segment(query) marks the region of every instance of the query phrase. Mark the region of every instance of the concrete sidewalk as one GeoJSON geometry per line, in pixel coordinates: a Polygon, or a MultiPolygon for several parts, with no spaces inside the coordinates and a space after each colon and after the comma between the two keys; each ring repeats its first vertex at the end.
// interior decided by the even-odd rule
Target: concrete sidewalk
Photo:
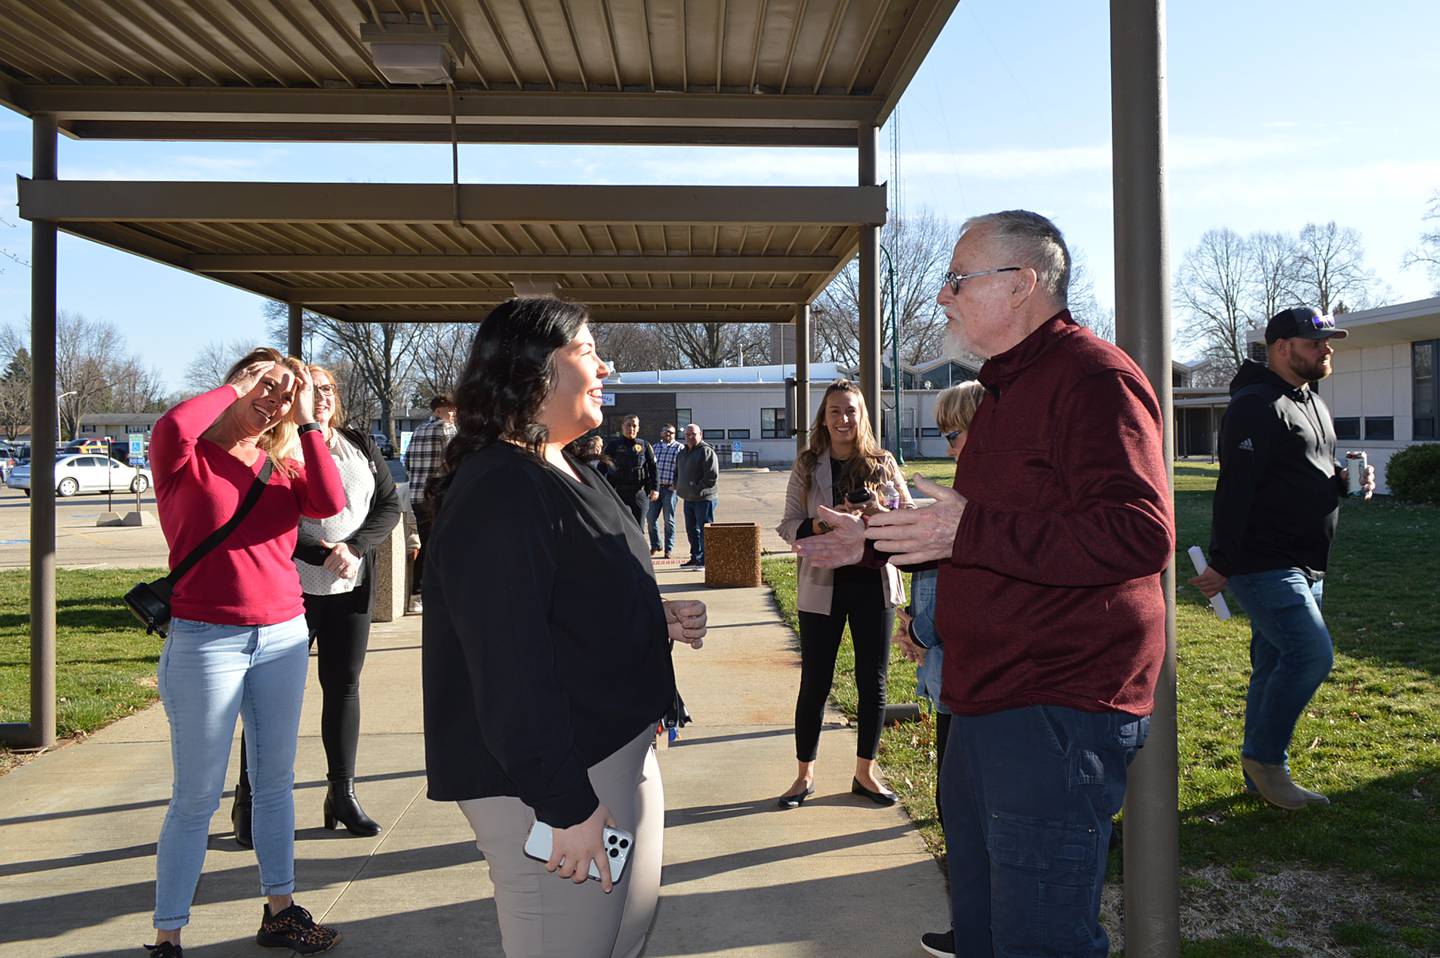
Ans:
{"type": "MultiPolygon", "coordinates": [[[[796,811],[776,811],[773,800],[794,778],[791,719],[799,670],[794,640],[765,589],[706,590],[699,573],[661,567],[658,578],[666,595],[702,597],[710,606],[711,633],[703,650],[676,649],[679,682],[695,720],[675,746],[661,751],[667,811],[664,888],[646,956],[917,956],[920,932],[945,928],[943,877],[901,810],[878,808],[848,794],[856,740],[836,715],[825,727],[815,797],[796,811]]],[[[318,734],[320,696],[311,668],[297,769],[297,901],[346,934],[336,955],[501,955],[487,870],[456,807],[426,800],[419,700],[419,617],[376,626],[366,667],[359,789],[365,807],[386,829],[375,839],[358,839],[320,827],[325,764],[318,734]]],[[[159,706],[113,725],[87,741],[49,753],[0,779],[0,955],[140,955],[139,943],[152,941],[154,851],[170,784],[168,732],[159,706]]],[[[254,855],[231,841],[228,793],[211,827],[210,849],[184,945],[195,957],[267,954],[253,943],[261,906],[254,855]]]]}

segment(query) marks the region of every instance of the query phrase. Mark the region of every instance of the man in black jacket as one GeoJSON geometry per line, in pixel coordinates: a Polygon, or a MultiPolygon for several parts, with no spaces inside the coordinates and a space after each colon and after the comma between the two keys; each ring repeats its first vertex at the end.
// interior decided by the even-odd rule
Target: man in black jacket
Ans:
{"type": "Polygon", "coordinates": [[[684,448],[677,453],[675,471],[675,494],[682,500],[687,536],[690,547],[690,557],[681,567],[703,568],[705,564],[704,530],[706,524],[714,520],[718,495],[719,461],[713,447],[703,441],[703,430],[693,422],[684,428],[684,448]]]}
{"type": "Polygon", "coordinates": [[[613,462],[610,481],[643,530],[649,502],[658,498],[657,465],[653,449],[647,441],[639,437],[640,420],[638,416],[630,413],[621,420],[621,434],[611,439],[605,447],[605,453],[613,462]]]}
{"type": "MultiPolygon", "coordinates": [[[[1324,795],[1295,785],[1288,774],[1288,747],[1297,721],[1333,664],[1333,642],[1321,614],[1324,577],[1348,475],[1335,458],[1336,438],[1329,409],[1309,386],[1331,374],[1332,340],[1349,335],[1329,317],[1310,307],[1292,307],[1271,318],[1266,329],[1268,367],[1246,361],[1230,385],[1231,399],[1220,436],[1220,473],[1214,497],[1209,569],[1190,581],[1209,597],[1228,587],[1250,616],[1252,673],[1248,690],[1241,760],[1247,790],[1284,809],[1329,803],[1324,795]]],[[[1373,491],[1373,471],[1367,467],[1362,486],[1367,499],[1373,491]]]]}

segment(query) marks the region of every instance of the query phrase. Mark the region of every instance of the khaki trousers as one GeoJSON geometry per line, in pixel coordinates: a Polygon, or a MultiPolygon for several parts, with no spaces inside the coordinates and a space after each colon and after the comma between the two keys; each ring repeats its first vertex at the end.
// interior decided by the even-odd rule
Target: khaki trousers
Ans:
{"type": "Polygon", "coordinates": [[[476,835],[476,845],[488,862],[495,895],[503,950],[507,958],[634,958],[641,952],[656,910],[661,874],[664,809],[663,788],[653,746],[655,734],[652,723],[629,743],[588,770],[591,785],[618,825],[636,836],[623,878],[607,896],[595,880],[578,884],[546,871],[544,863],[525,857],[522,846],[535,819],[534,811],[516,797],[492,797],[458,802],[476,835]]]}

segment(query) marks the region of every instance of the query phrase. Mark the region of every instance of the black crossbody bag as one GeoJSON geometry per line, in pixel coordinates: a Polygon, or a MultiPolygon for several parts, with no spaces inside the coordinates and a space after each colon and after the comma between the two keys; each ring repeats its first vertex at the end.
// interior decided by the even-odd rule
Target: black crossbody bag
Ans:
{"type": "Polygon", "coordinates": [[[139,583],[125,594],[123,601],[147,632],[166,637],[171,615],[171,598],[175,584],[207,554],[216,547],[235,530],[257,503],[273,472],[273,460],[268,457],[232,518],[195,547],[167,576],[157,580],[139,583]]]}

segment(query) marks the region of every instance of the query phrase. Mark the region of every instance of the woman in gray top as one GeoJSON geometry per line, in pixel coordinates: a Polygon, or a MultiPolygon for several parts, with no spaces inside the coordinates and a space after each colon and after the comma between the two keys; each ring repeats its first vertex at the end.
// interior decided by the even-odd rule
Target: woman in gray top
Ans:
{"type": "MultiPolygon", "coordinates": [[[[328,789],[323,808],[325,828],[332,829],[341,823],[351,834],[369,838],[382,830],[360,807],[353,789],[360,720],[359,682],[367,648],[373,603],[375,551],[399,521],[401,506],[392,476],[378,447],[366,432],[345,427],[337,384],[331,371],[313,364],[309,369],[314,382],[315,420],[320,424],[345,488],[347,504],[339,514],[321,521],[302,517],[294,559],[304,596],[307,624],[312,642],[318,646],[318,674],[322,692],[321,735],[327,758],[328,789]]],[[[249,790],[242,745],[242,768],[232,818],[238,843],[247,846],[249,827],[249,790]]]]}

